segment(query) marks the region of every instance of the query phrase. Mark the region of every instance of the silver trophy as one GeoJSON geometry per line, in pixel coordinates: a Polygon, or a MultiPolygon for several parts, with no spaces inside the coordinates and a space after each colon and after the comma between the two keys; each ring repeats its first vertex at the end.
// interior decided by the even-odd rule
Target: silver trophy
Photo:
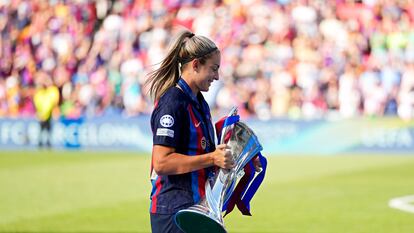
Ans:
{"type": "MultiPolygon", "coordinates": [[[[231,196],[235,188],[237,182],[244,174],[244,167],[250,160],[262,150],[262,147],[253,131],[245,124],[241,122],[236,123],[223,128],[220,141],[220,144],[225,143],[226,135],[230,134],[230,139],[226,142],[229,146],[236,165],[231,169],[219,169],[212,177],[208,179],[205,185],[205,197],[199,203],[178,212],[175,216],[175,221],[181,230],[187,233],[216,233],[227,232],[225,229],[222,214],[222,209],[223,205],[231,196]]],[[[237,115],[237,108],[233,108],[228,116],[237,115]]]]}

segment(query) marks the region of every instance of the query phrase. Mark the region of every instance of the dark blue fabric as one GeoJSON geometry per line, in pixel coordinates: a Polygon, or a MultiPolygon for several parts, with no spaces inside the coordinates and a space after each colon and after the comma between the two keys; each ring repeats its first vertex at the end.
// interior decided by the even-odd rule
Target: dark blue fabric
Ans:
{"type": "Polygon", "coordinates": [[[191,89],[187,83],[182,79],[179,79],[178,84],[178,85],[188,97],[191,100],[192,104],[195,108],[195,113],[197,117],[197,118],[201,118],[205,124],[202,124],[202,128],[205,135],[208,135],[209,142],[208,145],[211,146],[207,149],[212,152],[215,148],[214,133],[214,129],[212,124],[211,119],[210,109],[207,103],[204,99],[201,93],[200,93],[196,96],[193,94],[191,89]]]}
{"type": "MultiPolygon", "coordinates": [[[[176,87],[172,87],[167,90],[165,94],[161,96],[151,116],[151,128],[153,132],[153,144],[166,146],[175,148],[176,152],[191,156],[195,155],[194,145],[197,145],[198,141],[194,141],[197,137],[192,134],[197,133],[191,130],[195,124],[190,118],[189,108],[191,108],[200,127],[202,127],[204,136],[208,142],[204,151],[205,153],[213,151],[215,148],[214,141],[208,140],[210,133],[207,126],[211,124],[209,107],[200,93],[197,103],[188,95],[184,88],[180,88],[176,87]],[[207,107],[200,107],[205,104],[207,107]]],[[[199,182],[193,172],[184,174],[160,176],[152,174],[152,182],[153,188],[151,192],[151,201],[150,212],[160,214],[173,214],[180,210],[195,204],[194,196],[200,195],[194,195],[192,187],[194,182],[199,182]]],[[[207,176],[210,169],[206,169],[207,176]]]]}
{"type": "Polygon", "coordinates": [[[151,227],[152,233],[183,233],[177,225],[175,224],[174,219],[174,214],[150,214],[151,227]]]}
{"type": "Polygon", "coordinates": [[[171,88],[161,97],[158,103],[152,114],[151,119],[151,126],[153,134],[153,145],[162,145],[176,148],[178,151],[187,147],[188,141],[188,132],[189,117],[187,111],[187,107],[190,103],[189,99],[178,88],[171,88]],[[161,119],[166,116],[171,116],[174,122],[173,122],[172,126],[167,127],[161,123],[161,119]],[[167,133],[169,132],[174,134],[171,136],[166,136],[161,133],[167,133]]]}

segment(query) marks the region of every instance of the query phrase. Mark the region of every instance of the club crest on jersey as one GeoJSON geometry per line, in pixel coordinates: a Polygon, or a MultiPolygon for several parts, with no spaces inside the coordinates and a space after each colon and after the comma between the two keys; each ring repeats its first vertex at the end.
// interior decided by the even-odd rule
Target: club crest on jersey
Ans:
{"type": "Polygon", "coordinates": [[[203,150],[206,148],[206,143],[207,145],[206,138],[203,136],[201,139],[201,146],[203,150]]]}
{"type": "Polygon", "coordinates": [[[170,115],[163,115],[160,120],[160,124],[164,127],[172,127],[174,124],[174,118],[170,115]]]}

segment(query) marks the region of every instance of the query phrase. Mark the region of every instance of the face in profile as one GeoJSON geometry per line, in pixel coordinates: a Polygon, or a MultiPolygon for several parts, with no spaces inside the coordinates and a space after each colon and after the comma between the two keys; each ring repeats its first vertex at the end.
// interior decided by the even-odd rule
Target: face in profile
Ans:
{"type": "Polygon", "coordinates": [[[213,81],[218,80],[219,80],[219,72],[221,57],[221,55],[219,51],[215,51],[210,58],[206,60],[205,64],[200,64],[199,72],[198,73],[198,77],[196,81],[196,85],[200,92],[201,91],[208,91],[210,86],[213,81]]]}

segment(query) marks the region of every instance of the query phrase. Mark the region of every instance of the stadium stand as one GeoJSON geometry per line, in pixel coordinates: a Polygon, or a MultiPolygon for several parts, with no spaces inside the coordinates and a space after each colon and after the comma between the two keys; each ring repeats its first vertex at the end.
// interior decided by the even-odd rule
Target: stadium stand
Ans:
{"type": "Polygon", "coordinates": [[[238,105],[241,118],[256,117],[263,120],[275,117],[303,118],[375,116],[398,116],[403,119],[413,119],[414,112],[414,1],[366,0],[362,1],[252,0],[235,1],[231,0],[216,1],[176,0],[133,1],[85,0],[61,1],[57,0],[0,0],[0,117],[35,117],[33,98],[38,83],[37,78],[39,72],[49,75],[60,92],[59,111],[54,111],[55,117],[74,118],[116,114],[127,116],[135,116],[151,113],[152,103],[143,86],[145,75],[156,67],[164,53],[171,37],[181,27],[186,27],[198,34],[208,36],[217,42],[222,52],[221,80],[214,85],[206,97],[215,115],[225,113],[233,105],[238,105]]]}

